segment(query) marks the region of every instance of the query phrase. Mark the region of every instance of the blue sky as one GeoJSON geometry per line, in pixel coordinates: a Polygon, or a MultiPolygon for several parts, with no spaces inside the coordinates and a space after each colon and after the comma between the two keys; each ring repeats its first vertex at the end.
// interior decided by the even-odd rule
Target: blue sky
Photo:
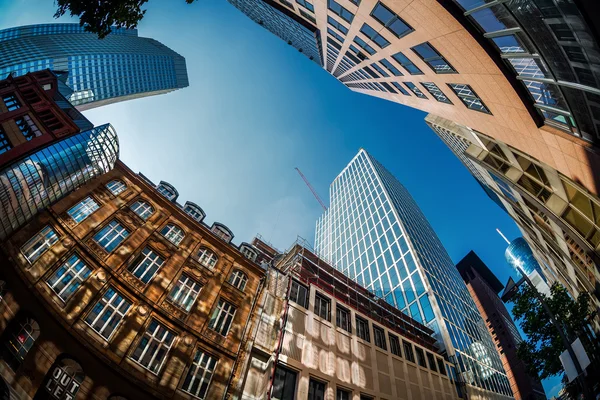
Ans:
{"type": "MultiPolygon", "coordinates": [[[[203,0],[188,6],[183,0],[149,1],[147,15],[138,27],[140,36],[157,39],[186,58],[190,87],[169,94],[120,103],[89,111],[85,115],[96,124],[112,122],[120,138],[122,160],[135,171],[140,171],[157,183],[163,179],[178,188],[181,203],[189,200],[198,203],[207,213],[206,222],[221,221],[235,233],[235,242],[250,241],[257,232],[283,251],[299,236],[313,242],[315,221],[323,211],[294,169],[300,168],[326,203],[331,182],[362,146],[388,168],[409,190],[420,206],[454,261],[458,262],[468,251],[474,250],[504,284],[511,273],[504,259],[506,244],[494,230],[499,227],[510,240],[520,235],[516,225],[484,192],[463,166],[423,121],[425,114],[417,110],[351,91],[292,47],[259,26],[223,0],[203,0]]],[[[55,8],[53,0],[0,0],[0,29],[21,25],[53,22],[55,8]]],[[[557,378],[544,382],[547,396],[555,395],[559,388],[557,378]]],[[[65,16],[59,22],[70,22],[65,16]]]]}

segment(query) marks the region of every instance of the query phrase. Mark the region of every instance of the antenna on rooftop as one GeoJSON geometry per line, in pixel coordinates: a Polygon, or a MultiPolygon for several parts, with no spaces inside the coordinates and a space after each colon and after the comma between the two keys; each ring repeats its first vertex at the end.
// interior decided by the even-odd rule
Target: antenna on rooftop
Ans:
{"type": "Polygon", "coordinates": [[[298,167],[295,168],[303,180],[323,209],[325,211],[327,211],[327,208],[324,203],[318,195],[314,188],[312,186],[304,175],[299,169],[298,167]]]}
{"type": "Polygon", "coordinates": [[[506,241],[506,243],[510,245],[510,242],[502,232],[497,228],[496,230],[501,237],[506,241]]]}

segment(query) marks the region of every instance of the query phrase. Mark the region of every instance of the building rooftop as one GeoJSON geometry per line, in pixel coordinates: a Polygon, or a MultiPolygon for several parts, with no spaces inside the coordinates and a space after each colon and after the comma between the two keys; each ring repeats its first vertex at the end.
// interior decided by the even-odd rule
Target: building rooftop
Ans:
{"type": "Polygon", "coordinates": [[[465,281],[469,280],[465,275],[467,270],[470,269],[475,270],[486,282],[497,295],[504,287],[504,286],[483,261],[479,258],[475,252],[471,250],[456,266],[456,267],[465,281]]]}

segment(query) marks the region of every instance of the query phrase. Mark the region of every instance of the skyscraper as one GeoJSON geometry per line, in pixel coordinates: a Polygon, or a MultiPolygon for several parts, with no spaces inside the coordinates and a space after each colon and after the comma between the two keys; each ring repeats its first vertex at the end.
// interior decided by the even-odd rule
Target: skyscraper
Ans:
{"type": "Polygon", "coordinates": [[[516,400],[544,400],[546,397],[540,381],[528,375],[525,364],[517,355],[517,346],[522,340],[517,328],[504,304],[498,295],[503,288],[502,284],[477,255],[472,250],[457,264],[457,268],[465,282],[469,291],[479,310],[494,341],[508,377],[514,396],[516,400]]]}
{"type": "Polygon", "coordinates": [[[316,223],[316,251],[339,270],[416,320],[425,324],[436,332],[438,343],[457,366],[469,396],[485,398],[506,398],[512,395],[508,381],[489,333],[461,277],[437,236],[410,194],[395,177],[362,148],[353,159],[335,179],[330,188],[330,207],[316,223]]]}
{"type": "Polygon", "coordinates": [[[528,275],[536,271],[543,275],[543,273],[539,264],[532,252],[530,247],[527,243],[524,238],[520,237],[513,240],[506,249],[505,256],[507,262],[516,270],[517,263],[520,268],[528,275]]]}
{"type": "Polygon", "coordinates": [[[12,73],[17,76],[44,69],[68,72],[65,83],[73,90],[68,100],[80,110],[84,110],[121,101],[153,95],[166,93],[188,86],[186,65],[183,57],[154,39],[139,37],[137,30],[116,29],[104,39],[100,40],[94,34],[87,32],[77,24],[43,24],[11,28],[0,31],[0,78],[12,73]]]}

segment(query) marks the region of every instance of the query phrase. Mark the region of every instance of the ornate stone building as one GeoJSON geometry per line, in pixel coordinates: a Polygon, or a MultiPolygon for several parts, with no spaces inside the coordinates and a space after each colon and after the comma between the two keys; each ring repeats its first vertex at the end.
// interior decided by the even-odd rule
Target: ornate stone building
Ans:
{"type": "Polygon", "coordinates": [[[221,224],[205,225],[203,210],[194,203],[177,204],[177,190],[165,182],[155,185],[142,175],[134,173],[120,161],[113,170],[92,180],[58,201],[12,235],[2,245],[2,299],[0,303],[0,374],[5,382],[5,395],[12,399],[198,399],[221,399],[236,386],[245,362],[245,340],[263,283],[264,271],[254,260],[257,252],[252,245],[233,246],[231,231],[221,224]]]}

